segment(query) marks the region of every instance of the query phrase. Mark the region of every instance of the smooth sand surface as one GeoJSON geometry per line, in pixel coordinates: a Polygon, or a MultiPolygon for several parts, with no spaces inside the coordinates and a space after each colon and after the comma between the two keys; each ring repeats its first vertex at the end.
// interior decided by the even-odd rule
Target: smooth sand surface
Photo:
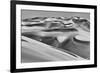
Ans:
{"type": "Polygon", "coordinates": [[[45,62],[52,61],[64,61],[67,60],[65,61],[74,60],[84,60],[84,59],[78,56],[76,57],[72,55],[57,49],[55,49],[55,48],[50,46],[37,41],[31,39],[23,36],[22,38],[28,41],[29,42],[22,42],[22,62],[43,62],[47,61],[45,62]]]}

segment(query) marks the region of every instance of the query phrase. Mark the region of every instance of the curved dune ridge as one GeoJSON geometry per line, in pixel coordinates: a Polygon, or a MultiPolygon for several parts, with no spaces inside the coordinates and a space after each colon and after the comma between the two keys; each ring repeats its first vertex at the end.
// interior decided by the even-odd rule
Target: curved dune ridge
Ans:
{"type": "Polygon", "coordinates": [[[48,45],[44,44],[32,39],[28,38],[24,36],[22,36],[22,39],[24,39],[28,41],[28,42],[23,41],[22,43],[22,47],[23,49],[22,50],[24,54],[25,52],[29,55],[32,56],[30,57],[34,59],[34,57],[38,57],[35,59],[38,59],[39,57],[40,61],[39,59],[40,62],[43,61],[47,60],[48,61],[56,61],[69,60],[80,60],[78,59],[83,60],[84,60],[84,59],[78,56],[77,55],[73,56],[75,54],[71,55],[73,54],[69,54],[57,49],[55,49],[52,47],[48,45]],[[42,58],[42,60],[41,59],[42,58]]]}
{"type": "Polygon", "coordinates": [[[24,62],[39,62],[56,61],[62,61],[80,60],[89,59],[90,53],[89,55],[90,49],[89,44],[87,45],[84,44],[86,43],[80,42],[77,41],[85,41],[89,43],[90,41],[90,24],[89,20],[85,19],[86,18],[74,17],[69,18],[65,17],[35,17],[33,18],[23,19],[22,22],[22,49],[21,53],[22,53],[21,57],[21,61],[24,62]],[[74,37],[75,39],[75,40],[73,39],[74,37]],[[78,43],[80,44],[77,44],[78,43]]]}

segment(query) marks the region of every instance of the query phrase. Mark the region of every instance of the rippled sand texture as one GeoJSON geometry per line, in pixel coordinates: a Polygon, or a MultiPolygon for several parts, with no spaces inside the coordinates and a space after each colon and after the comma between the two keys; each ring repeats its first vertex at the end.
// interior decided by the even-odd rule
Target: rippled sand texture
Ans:
{"type": "Polygon", "coordinates": [[[21,61],[25,63],[28,62],[41,62],[58,61],[63,61],[80,60],[84,60],[84,59],[88,60],[90,57],[90,24],[89,20],[75,16],[76,17],[69,17],[71,18],[65,17],[36,17],[25,19],[22,20],[22,30],[21,35],[22,33],[22,38],[21,43],[22,41],[21,61]]]}

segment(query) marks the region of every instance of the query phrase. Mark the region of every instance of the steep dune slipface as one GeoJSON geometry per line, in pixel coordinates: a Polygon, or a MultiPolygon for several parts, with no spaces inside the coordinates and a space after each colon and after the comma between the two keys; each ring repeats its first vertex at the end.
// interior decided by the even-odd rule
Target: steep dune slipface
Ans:
{"type": "Polygon", "coordinates": [[[22,20],[22,36],[31,39],[31,42],[35,40],[36,41],[38,41],[38,43],[42,43],[47,45],[51,47],[52,47],[52,49],[48,48],[48,49],[45,48],[47,47],[41,48],[46,45],[41,45],[42,47],[40,47],[33,44],[37,44],[35,42],[33,43],[29,43],[29,40],[25,39],[27,38],[22,38],[22,45],[22,62],[33,62],[37,61],[38,62],[53,61],[70,60],[77,60],[88,59],[90,58],[90,38],[89,40],[90,34],[90,25],[89,20],[78,17],[73,17],[69,18],[63,17],[34,17],[36,18],[31,18],[22,20]],[[63,53],[66,55],[60,55],[63,53]],[[32,49],[31,51],[27,49],[32,49]],[[37,51],[34,49],[38,49],[37,51]],[[44,48],[45,52],[43,50],[44,48]],[[26,43],[23,42],[28,42],[26,43]],[[33,47],[28,47],[31,46],[33,47]],[[57,51],[54,50],[59,50],[57,51]],[[33,54],[32,52],[33,50],[33,54]]]}

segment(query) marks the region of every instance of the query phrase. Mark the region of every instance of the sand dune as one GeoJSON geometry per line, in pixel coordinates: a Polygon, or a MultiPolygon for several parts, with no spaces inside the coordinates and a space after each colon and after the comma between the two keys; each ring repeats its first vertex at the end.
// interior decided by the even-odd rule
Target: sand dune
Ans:
{"type": "Polygon", "coordinates": [[[59,61],[64,60],[62,61],[80,60],[89,59],[90,53],[90,24],[88,20],[83,18],[78,17],[74,17],[65,19],[65,17],[47,17],[43,19],[38,17],[36,18],[24,19],[24,22],[22,19],[22,33],[21,31],[22,37],[22,62],[36,62],[59,61]],[[43,20],[40,20],[41,19],[43,20]],[[81,41],[83,42],[80,42],[81,41]]]}
{"type": "Polygon", "coordinates": [[[32,62],[36,62],[34,61],[38,62],[37,61],[43,62],[41,61],[63,61],[67,60],[65,61],[74,60],[84,60],[84,59],[76,55],[74,56],[73,57],[74,53],[73,55],[68,53],[63,52],[63,51],[50,46],[37,41],[26,37],[22,36],[22,39],[27,40],[27,42],[24,42],[23,40],[22,45],[22,59],[23,57],[22,62],[27,62],[27,59],[29,61],[30,60],[32,62]],[[27,57],[28,56],[30,57],[27,57]]]}

